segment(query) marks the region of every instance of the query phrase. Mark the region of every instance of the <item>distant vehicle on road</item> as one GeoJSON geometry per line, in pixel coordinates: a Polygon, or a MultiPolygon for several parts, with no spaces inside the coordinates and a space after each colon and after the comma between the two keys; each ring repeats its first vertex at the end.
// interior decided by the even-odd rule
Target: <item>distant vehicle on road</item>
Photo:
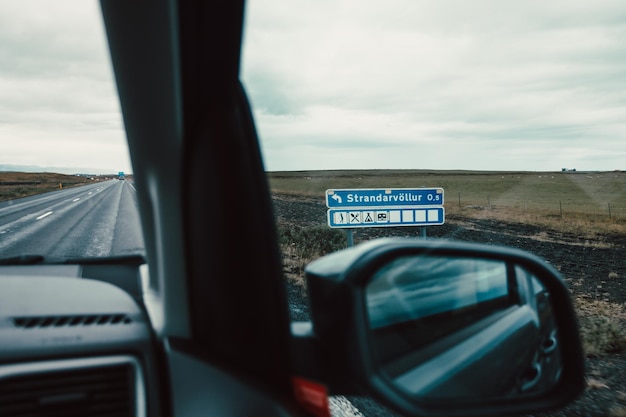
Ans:
{"type": "Polygon", "coordinates": [[[118,180],[124,180],[125,178],[124,172],[121,172],[121,170],[118,174],[118,180]]]}

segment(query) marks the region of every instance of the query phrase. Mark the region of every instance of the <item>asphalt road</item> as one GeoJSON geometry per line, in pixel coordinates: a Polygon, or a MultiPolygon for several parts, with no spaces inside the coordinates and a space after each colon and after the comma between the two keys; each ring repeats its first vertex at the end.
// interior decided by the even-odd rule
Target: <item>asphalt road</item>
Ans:
{"type": "Polygon", "coordinates": [[[0,259],[20,255],[42,255],[49,259],[115,256],[119,255],[144,254],[144,248],[137,208],[136,191],[129,181],[110,180],[106,182],[99,182],[79,187],[67,189],[0,203],[0,259]]]}

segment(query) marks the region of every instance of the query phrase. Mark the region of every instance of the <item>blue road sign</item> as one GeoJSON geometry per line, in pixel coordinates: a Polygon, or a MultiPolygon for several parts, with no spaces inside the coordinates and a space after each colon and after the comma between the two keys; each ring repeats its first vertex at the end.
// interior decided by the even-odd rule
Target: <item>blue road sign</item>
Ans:
{"type": "Polygon", "coordinates": [[[445,221],[445,211],[444,207],[415,206],[411,207],[359,208],[331,209],[327,210],[328,221],[328,225],[332,228],[386,227],[409,226],[419,226],[442,225],[445,221]]]}
{"type": "Polygon", "coordinates": [[[328,208],[370,207],[431,206],[442,206],[444,203],[444,192],[442,188],[421,188],[415,189],[397,188],[395,189],[346,189],[336,190],[330,189],[326,191],[326,203],[328,208]]]}

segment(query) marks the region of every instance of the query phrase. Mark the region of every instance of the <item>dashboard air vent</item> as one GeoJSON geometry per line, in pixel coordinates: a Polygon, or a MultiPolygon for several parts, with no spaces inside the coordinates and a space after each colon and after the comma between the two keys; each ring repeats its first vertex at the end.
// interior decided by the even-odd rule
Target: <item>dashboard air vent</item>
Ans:
{"type": "Polygon", "coordinates": [[[132,363],[122,363],[91,367],[73,366],[63,369],[45,369],[39,372],[36,369],[38,364],[29,364],[30,370],[24,374],[18,370],[2,375],[3,367],[0,367],[0,417],[19,417],[34,416],[43,417],[62,416],[71,417],[75,416],[92,417],[98,416],[119,417],[137,416],[136,389],[136,370],[132,363]]]}
{"type": "Polygon", "coordinates": [[[12,322],[15,327],[27,329],[38,328],[64,327],[83,326],[94,326],[113,325],[128,324],[132,322],[131,318],[125,314],[102,314],[98,315],[78,315],[56,316],[46,316],[16,317],[12,318],[12,322]]]}

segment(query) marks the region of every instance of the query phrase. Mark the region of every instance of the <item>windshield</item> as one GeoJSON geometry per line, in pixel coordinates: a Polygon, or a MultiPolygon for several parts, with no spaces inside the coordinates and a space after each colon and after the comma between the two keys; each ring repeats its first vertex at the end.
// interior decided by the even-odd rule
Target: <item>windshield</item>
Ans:
{"type": "MultiPolygon", "coordinates": [[[[626,284],[626,239],[626,75],[626,3],[622,1],[415,1],[393,0],[381,2],[333,1],[306,2],[251,0],[247,4],[241,77],[251,102],[273,198],[293,319],[309,320],[303,269],[308,262],[330,252],[378,237],[393,236],[451,239],[520,248],[542,257],[562,272],[570,287],[579,314],[589,369],[598,387],[626,386],[626,284]],[[619,362],[619,372],[605,372],[619,362]],[[441,195],[441,201],[418,198],[441,195]]],[[[624,399],[603,390],[590,390],[563,414],[571,415],[625,413],[624,399]]],[[[404,289],[402,297],[386,303],[372,296],[381,320],[388,320],[409,294],[404,289]]],[[[349,401],[363,415],[393,415],[355,397],[349,401]]],[[[339,399],[334,412],[341,416],[347,400],[339,399]]]]}
{"type": "Polygon", "coordinates": [[[133,181],[133,176],[98,1],[63,1],[27,0],[19,2],[4,2],[0,8],[0,164],[0,259],[29,255],[40,255],[48,259],[87,258],[140,254],[144,252],[133,181]]]}

